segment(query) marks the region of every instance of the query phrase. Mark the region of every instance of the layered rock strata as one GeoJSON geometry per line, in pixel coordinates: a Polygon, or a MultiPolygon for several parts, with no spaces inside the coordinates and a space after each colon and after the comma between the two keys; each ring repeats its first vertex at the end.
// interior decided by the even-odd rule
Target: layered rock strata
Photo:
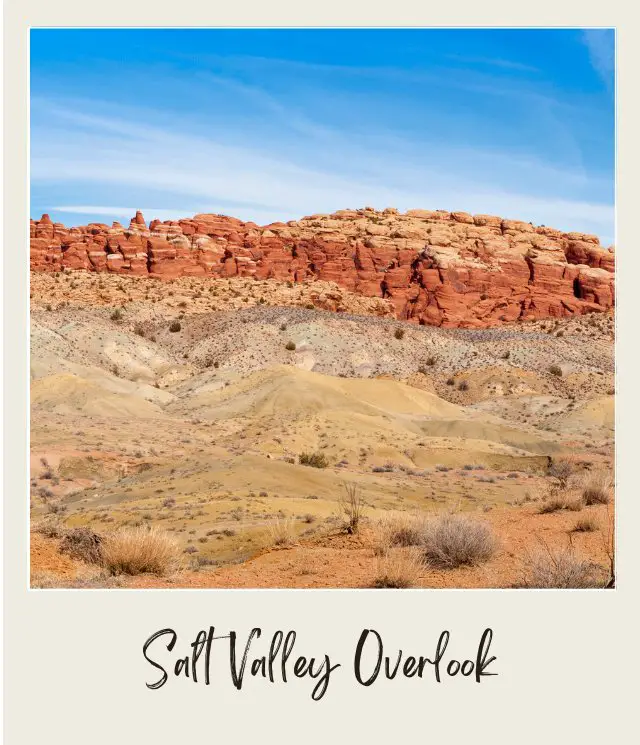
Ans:
{"type": "Polygon", "coordinates": [[[139,211],[126,228],[116,221],[111,226],[97,223],[71,228],[52,222],[48,215],[31,222],[31,270],[38,271],[82,270],[168,279],[184,276],[249,277],[287,282],[330,281],[360,295],[390,299],[398,318],[418,323],[451,327],[486,327],[514,321],[563,316],[606,310],[614,305],[614,249],[601,246],[596,236],[559,230],[494,216],[442,211],[411,210],[403,215],[391,207],[381,212],[368,208],[308,216],[296,221],[263,226],[220,215],[202,214],[175,221],[146,221],[139,211]]]}

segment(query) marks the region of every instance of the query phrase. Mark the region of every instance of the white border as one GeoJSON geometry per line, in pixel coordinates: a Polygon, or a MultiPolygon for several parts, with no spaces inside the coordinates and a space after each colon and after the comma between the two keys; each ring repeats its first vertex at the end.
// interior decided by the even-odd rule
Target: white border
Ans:
{"type": "Polygon", "coordinates": [[[8,0],[5,4],[5,50],[11,75],[5,86],[5,216],[5,315],[5,496],[6,689],[8,742],[103,743],[138,741],[173,742],[179,739],[223,736],[271,742],[385,742],[411,736],[452,742],[509,743],[629,741],[632,730],[633,665],[637,664],[638,644],[634,643],[639,516],[634,469],[637,403],[632,375],[639,367],[633,302],[639,269],[635,238],[635,181],[638,170],[638,102],[632,98],[640,46],[633,38],[634,12],[620,3],[540,2],[527,10],[506,2],[458,3],[453,9],[399,1],[384,10],[369,3],[328,0],[320,6],[302,8],[296,2],[240,2],[220,7],[184,0],[174,9],[152,2],[112,0],[108,6],[90,7],[85,3],[8,0]],[[394,594],[369,591],[203,590],[29,592],[25,584],[24,504],[28,451],[24,446],[28,417],[28,292],[28,228],[26,37],[28,26],[155,26],[336,26],[451,27],[461,17],[465,26],[617,27],[618,53],[618,163],[617,262],[617,553],[618,589],[614,592],[413,591],[394,594]],[[457,649],[468,653],[485,626],[494,628],[500,676],[480,686],[393,682],[363,690],[344,669],[322,702],[311,703],[304,681],[269,687],[255,683],[238,694],[225,677],[209,689],[183,684],[167,685],[162,691],[150,692],[143,686],[149,672],[141,654],[141,644],[154,631],[170,624],[190,640],[195,630],[210,624],[242,633],[255,624],[267,630],[297,628],[303,653],[328,652],[347,665],[360,629],[377,627],[393,651],[398,646],[419,653],[429,652],[441,628],[450,628],[457,649]]]}

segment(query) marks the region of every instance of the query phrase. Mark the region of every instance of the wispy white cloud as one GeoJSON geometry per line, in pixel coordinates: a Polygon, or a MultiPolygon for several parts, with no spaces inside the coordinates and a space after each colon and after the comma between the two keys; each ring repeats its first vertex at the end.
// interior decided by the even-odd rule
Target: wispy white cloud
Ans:
{"type": "Polygon", "coordinates": [[[448,54],[445,58],[465,63],[485,65],[493,67],[503,68],[509,70],[513,70],[527,72],[540,72],[539,68],[516,61],[498,58],[493,58],[469,56],[454,54],[448,54]]]}
{"type": "Polygon", "coordinates": [[[59,205],[51,208],[51,212],[79,216],[85,215],[96,216],[102,216],[111,221],[128,222],[135,215],[137,211],[141,211],[148,223],[155,219],[164,221],[184,219],[199,213],[221,214],[240,218],[244,220],[266,225],[280,220],[280,212],[248,208],[241,204],[236,205],[208,203],[204,205],[191,205],[182,209],[178,208],[160,208],[140,206],[140,205],[125,207],[98,205],[59,205]]]}
{"type": "Polygon", "coordinates": [[[605,84],[609,90],[613,90],[615,67],[615,38],[613,29],[585,29],[582,33],[582,39],[588,50],[590,60],[593,67],[605,84]]]}
{"type": "Polygon", "coordinates": [[[129,219],[134,216],[139,209],[145,214],[150,216],[150,219],[173,220],[187,216],[192,212],[193,206],[183,209],[148,208],[139,206],[131,207],[125,207],[98,205],[63,205],[50,208],[55,212],[66,213],[77,215],[99,215],[114,219],[124,218],[129,219]]]}
{"type": "Polygon", "coordinates": [[[191,132],[190,123],[174,115],[168,124],[159,112],[101,106],[94,102],[57,102],[35,99],[31,105],[36,129],[46,122],[46,136],[32,137],[32,183],[54,185],[61,194],[65,185],[79,185],[84,193],[107,195],[101,206],[59,200],[58,213],[98,215],[113,219],[130,218],[138,207],[108,207],[110,200],[132,194],[151,190],[162,193],[164,206],[144,209],[146,219],[170,219],[206,211],[233,215],[262,224],[298,218],[305,214],[368,205],[380,208],[395,206],[402,210],[421,207],[488,213],[610,236],[614,210],[608,202],[566,195],[590,192],[588,175],[582,170],[571,173],[526,154],[412,142],[394,134],[358,137],[350,131],[314,125],[314,121],[289,110],[276,99],[264,98],[251,87],[233,89],[277,113],[279,136],[271,140],[259,132],[244,131],[241,139],[225,128],[214,128],[206,136],[191,132]],[[183,210],[174,209],[174,205],[191,205],[183,210]]]}

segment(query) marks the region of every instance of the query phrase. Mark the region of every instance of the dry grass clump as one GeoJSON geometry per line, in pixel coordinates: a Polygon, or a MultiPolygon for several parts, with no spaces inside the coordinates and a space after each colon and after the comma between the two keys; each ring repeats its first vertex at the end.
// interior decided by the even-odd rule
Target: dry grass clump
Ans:
{"type": "Polygon", "coordinates": [[[30,532],[38,533],[48,538],[60,538],[65,534],[66,530],[64,527],[56,517],[52,516],[31,524],[30,532]]]}
{"type": "Polygon", "coordinates": [[[425,517],[400,512],[387,515],[378,521],[374,528],[374,553],[381,556],[393,547],[403,547],[420,546],[423,542],[425,527],[425,517]]]}
{"type": "Polygon", "coordinates": [[[180,549],[176,540],[167,533],[153,527],[142,527],[133,528],[121,528],[105,536],[102,545],[102,564],[109,573],[114,575],[123,574],[135,575],[145,573],[153,573],[163,575],[170,573],[178,568],[180,563],[180,549]]]}
{"type": "Polygon", "coordinates": [[[31,589],[103,589],[123,586],[121,578],[110,576],[102,569],[95,567],[80,573],[73,577],[62,576],[54,572],[46,571],[35,571],[31,573],[30,582],[31,589]]]}
{"type": "Polygon", "coordinates": [[[539,514],[548,514],[562,510],[579,511],[586,505],[581,497],[576,497],[569,488],[569,482],[575,471],[574,465],[570,460],[562,459],[552,463],[548,469],[548,475],[555,480],[546,486],[546,491],[541,497],[542,502],[538,510],[539,514]]]}
{"type": "Polygon", "coordinates": [[[326,468],[329,464],[325,454],[320,452],[310,453],[304,452],[299,455],[299,464],[317,468],[326,468]]]}
{"type": "Polygon", "coordinates": [[[577,556],[572,548],[566,548],[554,551],[546,547],[528,559],[521,587],[532,589],[573,589],[602,588],[605,584],[604,574],[601,566],[577,556]]]}
{"type": "Polygon", "coordinates": [[[340,510],[344,518],[344,527],[347,533],[354,534],[359,530],[360,524],[364,511],[364,502],[355,484],[344,484],[346,495],[340,498],[340,510]]]}
{"type": "Polygon", "coordinates": [[[289,546],[293,544],[295,539],[294,520],[290,518],[277,517],[268,524],[268,528],[272,544],[276,546],[289,546]]]}
{"type": "Polygon", "coordinates": [[[538,510],[539,514],[548,514],[563,510],[574,511],[579,511],[583,508],[584,502],[579,498],[572,497],[568,494],[562,492],[558,493],[552,493],[540,506],[538,510]]]}
{"type": "Polygon", "coordinates": [[[600,471],[593,474],[589,474],[583,479],[582,488],[582,499],[586,505],[605,504],[609,503],[611,495],[612,481],[611,477],[606,471],[600,471]]]}
{"type": "Polygon", "coordinates": [[[393,548],[387,551],[378,559],[375,576],[372,584],[373,588],[404,589],[415,587],[425,569],[425,563],[420,549],[413,547],[406,548],[393,548]]]}
{"type": "Polygon", "coordinates": [[[598,523],[593,516],[588,515],[578,519],[576,523],[572,529],[572,532],[593,532],[599,529],[598,523]]]}
{"type": "Polygon", "coordinates": [[[475,565],[488,560],[496,550],[496,541],[490,526],[484,522],[464,515],[447,513],[428,521],[425,526],[423,541],[424,555],[428,563],[441,568],[453,568],[463,565],[475,565]]]}

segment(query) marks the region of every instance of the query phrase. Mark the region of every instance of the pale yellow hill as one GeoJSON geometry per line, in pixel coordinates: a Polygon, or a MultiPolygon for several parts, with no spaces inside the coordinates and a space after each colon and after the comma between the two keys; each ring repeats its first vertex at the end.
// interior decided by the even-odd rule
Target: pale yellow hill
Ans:
{"type": "Polygon", "coordinates": [[[188,411],[201,417],[226,418],[242,416],[263,417],[281,416],[296,419],[322,412],[337,411],[373,416],[384,414],[400,414],[442,417],[463,416],[463,409],[440,398],[436,395],[393,380],[383,379],[343,379],[288,366],[278,366],[271,369],[257,372],[229,386],[197,392],[172,406],[172,410],[188,411]]]}
{"type": "Polygon", "coordinates": [[[567,431],[583,430],[591,428],[595,428],[607,430],[613,430],[615,423],[615,405],[614,396],[604,396],[589,400],[574,409],[558,418],[558,426],[567,431]]]}
{"type": "Polygon", "coordinates": [[[421,423],[420,427],[423,433],[430,437],[442,437],[481,440],[489,441],[513,448],[523,450],[532,453],[549,454],[559,449],[558,444],[505,424],[496,424],[479,421],[459,420],[433,420],[421,423]]]}
{"type": "Polygon", "coordinates": [[[59,414],[81,413],[85,415],[105,417],[136,417],[145,418],[162,416],[162,410],[158,405],[144,398],[137,386],[128,381],[120,381],[121,387],[119,391],[109,390],[103,386],[72,374],[58,374],[34,380],[31,385],[31,405],[34,410],[44,410],[59,414]]]}

